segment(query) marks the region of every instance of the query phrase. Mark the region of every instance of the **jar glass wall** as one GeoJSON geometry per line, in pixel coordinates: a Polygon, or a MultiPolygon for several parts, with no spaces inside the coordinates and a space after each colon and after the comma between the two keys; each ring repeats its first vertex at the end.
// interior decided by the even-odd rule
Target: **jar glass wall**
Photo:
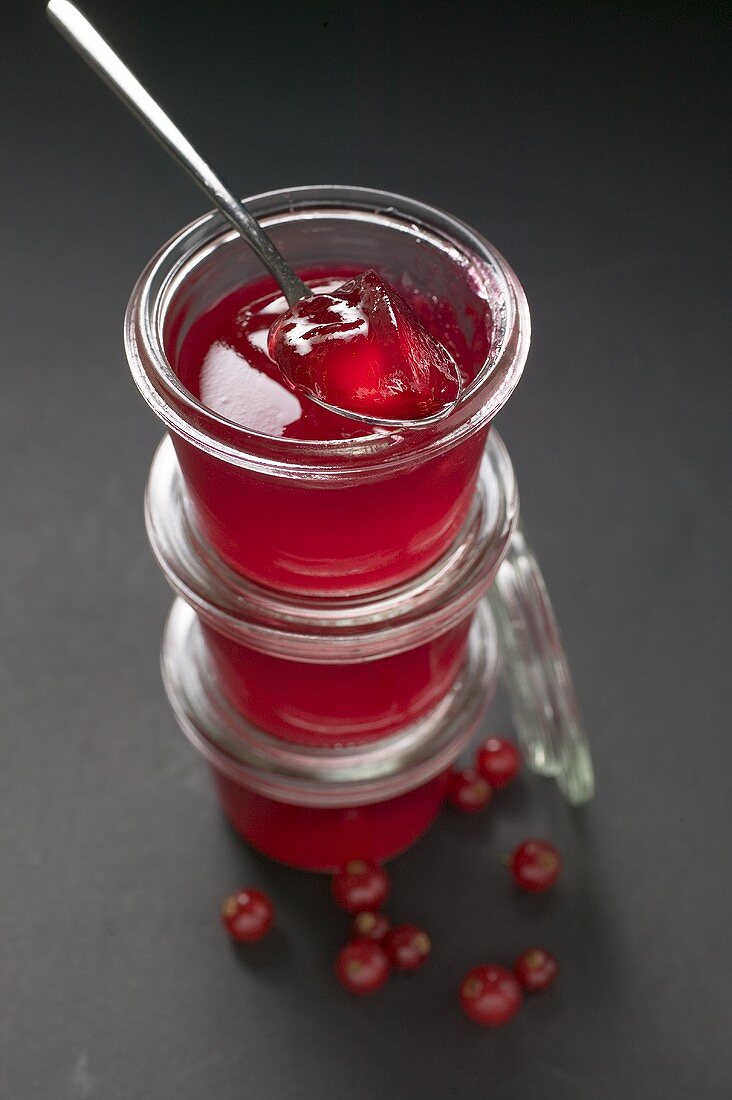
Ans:
{"type": "Polygon", "coordinates": [[[444,421],[419,431],[381,431],[360,438],[312,441],[260,435],[209,410],[185,388],[175,373],[180,349],[194,321],[233,290],[262,276],[255,256],[219,215],[208,215],[180,232],[149,264],[132,294],[126,321],[126,345],[133,376],[145,399],[171,432],[199,526],[219,554],[238,572],[263,584],[291,592],[342,595],[385,589],[422,571],[438,559],[458,534],[469,510],[489,422],[517,385],[528,350],[530,324],[524,293],[505,260],[475,232],[447,214],[405,198],[371,190],[325,186],[273,192],[246,201],[295,267],[375,266],[389,279],[451,303],[470,340],[470,328],[491,318],[490,354],[453,413],[444,421]]]}
{"type": "Polygon", "coordinates": [[[189,497],[169,441],[161,445],[152,465],[146,498],[146,521],[152,548],[172,588],[197,612],[213,672],[222,691],[245,719],[274,736],[311,745],[350,744],[381,738],[425,714],[449,692],[462,668],[473,612],[495,579],[517,525],[518,499],[510,459],[497,433],[492,433],[482,461],[478,488],[459,537],[437,563],[414,579],[378,594],[334,598],[294,596],[264,588],[235,574],[201,538],[189,509],[189,497]]]}

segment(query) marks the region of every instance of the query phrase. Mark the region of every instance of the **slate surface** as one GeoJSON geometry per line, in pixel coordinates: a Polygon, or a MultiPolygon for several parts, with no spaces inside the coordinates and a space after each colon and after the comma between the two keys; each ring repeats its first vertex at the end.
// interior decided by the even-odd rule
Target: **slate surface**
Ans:
{"type": "MultiPolygon", "coordinates": [[[[2,844],[0,1095],[14,1099],[397,1097],[717,1100],[729,1087],[730,866],[729,862],[730,438],[725,241],[724,25],[721,5],[574,5],[351,3],[198,4],[182,0],[89,0],[85,9],[243,194],[292,183],[338,181],[385,187],[447,208],[479,228],[508,256],[528,290],[535,339],[525,378],[499,422],[518,471],[524,516],[554,597],[591,735],[598,776],[598,798],[581,813],[570,813],[547,783],[526,779],[477,822],[445,813],[425,842],[394,863],[394,916],[424,922],[436,945],[428,969],[367,1002],[353,1002],[334,985],[329,966],[345,932],[321,879],[271,866],[242,847],[220,817],[203,765],[177,732],[160,687],[156,651],[170,597],[145,543],[141,505],[146,469],[161,431],[129,381],[121,345],[121,316],[134,278],[158,244],[205,208],[200,196],[45,23],[39,4],[10,3],[3,10],[2,338],[0,703],[2,844]],[[455,1006],[458,978],[475,961],[508,959],[534,941],[554,948],[562,974],[553,994],[534,1000],[512,1027],[492,1034],[472,1027],[455,1006]],[[277,935],[257,952],[236,954],[218,929],[217,904],[231,887],[250,880],[272,891],[280,913],[277,935]],[[531,833],[552,836],[566,854],[567,874],[554,896],[532,902],[509,889],[498,855],[531,833]]],[[[506,729],[506,707],[499,701],[489,727],[506,729]]]]}

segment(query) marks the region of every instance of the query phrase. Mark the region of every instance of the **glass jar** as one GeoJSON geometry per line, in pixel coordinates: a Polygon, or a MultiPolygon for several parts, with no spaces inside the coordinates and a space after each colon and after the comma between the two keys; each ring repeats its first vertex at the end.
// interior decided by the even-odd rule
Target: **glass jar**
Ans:
{"type": "Polygon", "coordinates": [[[194,610],[178,599],[170,614],[163,644],[162,667],[167,694],[181,729],[210,764],[221,806],[237,832],[254,848],[283,863],[304,869],[333,872],[355,857],[382,862],[411,846],[438,816],[446,794],[449,768],[474,736],[497,686],[498,650],[494,622],[486,604],[476,614],[463,673],[433,711],[388,737],[365,746],[319,748],[291,745],[252,726],[231,705],[221,691],[194,610]]]}
{"type": "Polygon", "coordinates": [[[383,430],[355,439],[308,441],[269,436],[245,429],[202,405],[182,384],[174,372],[181,347],[193,322],[230,292],[262,277],[258,259],[220,214],[209,214],[183,229],[151,260],[133,291],[125,321],[126,347],[133,376],[145,400],[170,430],[199,530],[230,568],[262,585],[296,593],[344,596],[386,589],[424,571],[445,552],[460,532],[469,510],[489,423],[517,384],[528,352],[531,325],[525,296],[509,265],[481,236],[449,215],[407,198],[369,189],[325,186],[275,191],[245,201],[296,269],[375,265],[389,280],[451,303],[469,340],[473,326],[489,317],[492,331],[490,354],[453,413],[443,421],[416,431],[383,430]]]}
{"type": "Polygon", "coordinates": [[[195,609],[218,687],[245,719],[271,735],[305,745],[353,745],[384,737],[423,716],[449,693],[464,664],[467,641],[474,610],[494,580],[516,528],[519,502],[511,463],[500,437],[493,431],[486,446],[477,491],[460,535],[439,561],[417,577],[382,594],[347,598],[309,597],[280,594],[239,577],[220,558],[200,534],[170,440],[163,441],[153,462],[146,497],[146,523],[153,551],[174,591],[195,609]]]}

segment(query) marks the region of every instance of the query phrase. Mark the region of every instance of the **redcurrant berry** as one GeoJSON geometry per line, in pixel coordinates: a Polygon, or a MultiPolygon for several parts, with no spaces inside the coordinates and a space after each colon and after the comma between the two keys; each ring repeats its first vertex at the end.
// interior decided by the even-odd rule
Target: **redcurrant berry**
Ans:
{"type": "Polygon", "coordinates": [[[525,951],[517,958],[514,968],[514,973],[525,990],[533,992],[545,991],[554,981],[557,973],[557,962],[554,956],[542,948],[532,948],[525,951]]]}
{"type": "Polygon", "coordinates": [[[504,967],[495,965],[483,965],[474,968],[464,977],[460,990],[460,1003],[467,1016],[476,1023],[486,1026],[498,1026],[506,1023],[516,1015],[522,1003],[522,991],[516,977],[504,967]]]}
{"type": "Polygon", "coordinates": [[[392,965],[399,970],[408,971],[416,971],[423,965],[431,951],[431,943],[427,934],[420,928],[412,924],[404,924],[393,927],[386,935],[384,945],[392,965]]]}
{"type": "Polygon", "coordinates": [[[364,938],[382,941],[389,930],[390,923],[387,917],[381,912],[362,911],[357,914],[354,920],[352,928],[354,938],[364,938]]]}
{"type": "Polygon", "coordinates": [[[539,839],[529,839],[522,843],[513,853],[510,860],[511,871],[516,882],[525,892],[540,893],[550,888],[558,879],[562,865],[560,854],[554,846],[547,842],[539,839]]]}
{"type": "Polygon", "coordinates": [[[368,994],[374,992],[384,985],[389,975],[391,967],[386,953],[381,944],[371,939],[359,939],[351,942],[341,949],[336,959],[335,970],[337,978],[348,991],[358,994],[368,994]]]}
{"type": "Polygon", "coordinates": [[[244,888],[229,896],[224,903],[221,909],[222,922],[234,940],[249,943],[262,939],[270,929],[273,921],[274,909],[271,900],[261,891],[251,888],[244,888]]]}
{"type": "Polygon", "coordinates": [[[476,759],[476,766],[479,774],[483,776],[494,790],[502,789],[514,780],[520,770],[520,759],[518,751],[513,743],[501,738],[489,738],[478,751],[476,759]]]}
{"type": "Polygon", "coordinates": [[[449,798],[453,805],[461,811],[467,813],[475,813],[486,807],[491,797],[491,789],[487,781],[472,768],[453,772],[450,779],[449,798]]]}
{"type": "Polygon", "coordinates": [[[377,910],[381,908],[389,892],[389,878],[382,868],[362,860],[355,859],[348,862],[343,870],[334,876],[332,882],[332,893],[337,904],[347,912],[355,914],[363,910],[377,910]]]}

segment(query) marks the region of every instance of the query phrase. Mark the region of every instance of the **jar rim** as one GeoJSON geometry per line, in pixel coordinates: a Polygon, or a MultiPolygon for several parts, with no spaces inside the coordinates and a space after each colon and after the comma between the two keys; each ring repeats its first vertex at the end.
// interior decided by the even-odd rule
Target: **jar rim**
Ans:
{"type": "Polygon", "coordinates": [[[490,431],[481,464],[477,490],[460,534],[439,560],[417,576],[380,592],[344,597],[298,595],[268,588],[233,571],[204,539],[196,525],[183,478],[169,437],[163,440],[153,460],[145,496],[145,522],[154,555],[174,592],[192,606],[206,625],[235,642],[282,659],[313,663],[352,663],[380,659],[426,643],[464,620],[493,583],[517,527],[519,506],[515,476],[508,452],[497,432],[490,431]]]}
{"type": "Polygon", "coordinates": [[[336,185],[317,185],[274,190],[243,200],[266,228],[287,220],[332,216],[370,220],[419,237],[435,248],[453,251],[475,282],[477,295],[487,298],[489,287],[500,288],[500,333],[484,366],[463,394],[454,412],[438,424],[418,430],[393,429],[350,439],[304,440],[262,435],[238,425],[205,406],[184,387],[167,358],[163,338],[165,320],[173,298],[199,262],[239,237],[220,212],[209,212],[183,228],[155,254],[138,279],[129,301],[125,319],[125,345],[132,376],[146,402],[171,431],[200,449],[228,463],[267,472],[274,476],[312,478],[370,469],[375,462],[397,466],[414,461],[418,453],[430,457],[452,447],[489,421],[506,401],[520,379],[530,343],[530,320],[525,295],[511,268],[497,250],[469,226],[441,210],[397,194],[367,188],[336,185]]]}
{"type": "Polygon", "coordinates": [[[313,747],[293,744],[256,729],[237,712],[220,691],[195,612],[181,600],[175,600],[166,625],[161,656],[161,667],[166,693],[182,732],[212,766],[243,786],[274,800],[298,805],[347,807],[382,801],[414,789],[447,770],[473,738],[495,693],[499,672],[498,642],[495,625],[487,604],[482,603],[473,622],[465,663],[453,687],[429,714],[378,741],[354,746],[313,747]]]}

